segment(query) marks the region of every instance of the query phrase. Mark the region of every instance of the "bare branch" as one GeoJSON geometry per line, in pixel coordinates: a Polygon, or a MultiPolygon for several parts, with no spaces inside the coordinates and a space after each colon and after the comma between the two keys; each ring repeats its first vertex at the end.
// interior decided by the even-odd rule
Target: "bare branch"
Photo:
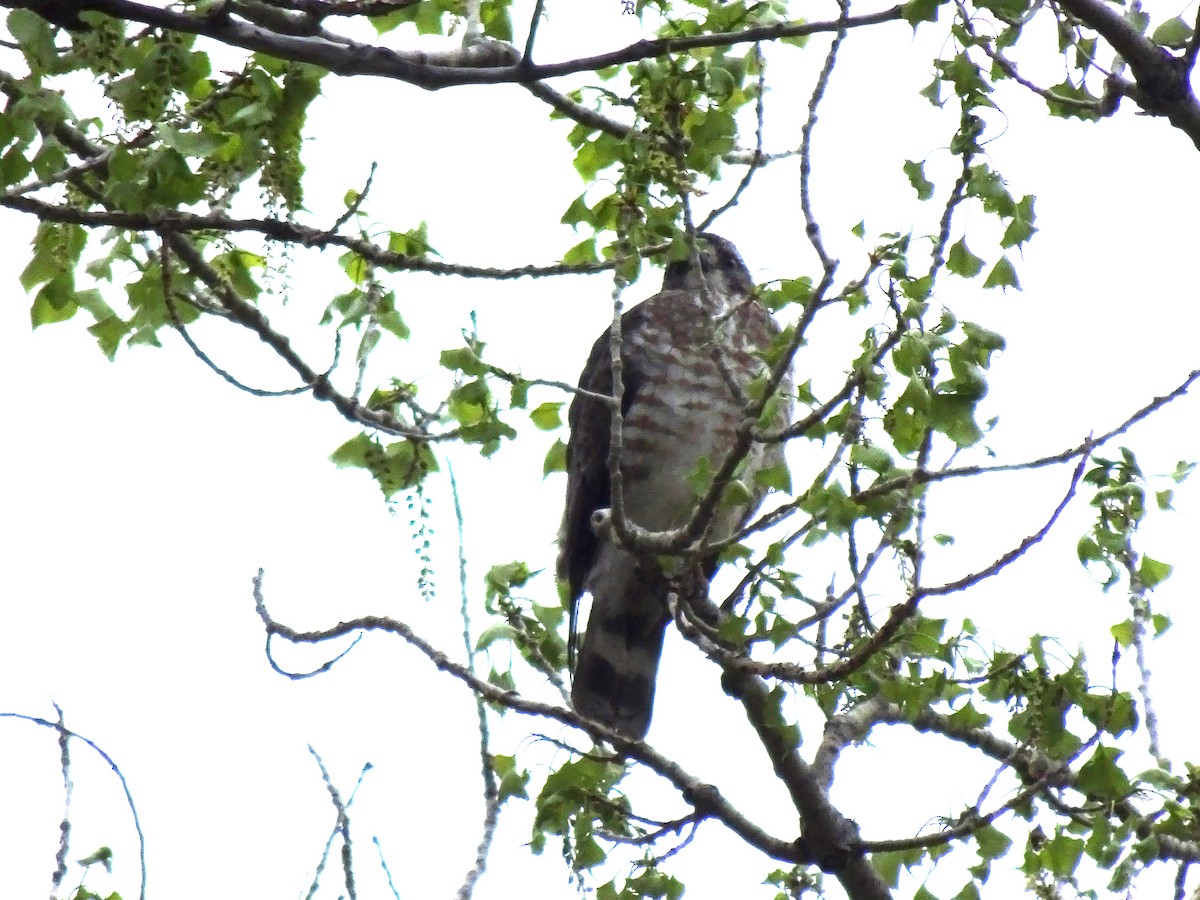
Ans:
{"type": "Polygon", "coordinates": [[[70,818],[73,784],[70,775],[69,732],[65,727],[62,709],[55,703],[57,717],[56,728],[60,754],[60,766],[64,790],[64,804],[63,817],[60,823],[60,840],[55,859],[55,868],[52,878],[50,900],[55,900],[67,872],[67,858],[71,826],[70,818]]]}
{"type": "Polygon", "coordinates": [[[393,896],[394,900],[401,900],[399,892],[395,885],[393,877],[378,836],[373,836],[372,840],[377,850],[381,867],[383,870],[390,890],[393,896]]]}
{"type": "MultiPolygon", "coordinates": [[[[821,263],[823,271],[822,287],[827,287],[833,276],[837,263],[827,253],[822,240],[819,225],[812,210],[810,189],[811,173],[812,133],[818,119],[817,110],[824,96],[837,59],[837,54],[846,33],[846,27],[842,26],[837,29],[810,97],[807,110],[807,117],[801,131],[800,170],[801,206],[806,225],[806,234],[821,263]]],[[[849,0],[839,0],[842,21],[848,18],[849,0]]],[[[817,295],[824,294],[823,288],[818,288],[817,295]]]]}
{"type": "Polygon", "coordinates": [[[755,43],[754,54],[758,68],[757,89],[755,99],[755,149],[749,153],[748,169],[727,201],[719,207],[710,212],[696,230],[703,233],[724,213],[738,204],[741,197],[750,184],[757,171],[764,165],[763,144],[763,135],[765,112],[764,100],[766,89],[765,75],[766,69],[766,61],[759,45],[755,43]]]}
{"type": "Polygon", "coordinates": [[[881,697],[876,696],[843,713],[830,717],[825,724],[822,739],[814,755],[811,768],[819,784],[827,791],[832,786],[835,766],[842,751],[852,744],[864,741],[874,725],[886,720],[887,704],[881,697]]]}
{"type": "Polygon", "coordinates": [[[620,139],[624,139],[638,133],[636,129],[611,119],[596,111],[588,108],[551,88],[543,82],[531,82],[523,85],[528,91],[567,117],[579,123],[606,133],[620,139]]]}
{"type": "MultiPolygon", "coordinates": [[[[487,708],[481,695],[475,695],[480,748],[481,772],[484,789],[484,816],[482,832],[477,846],[475,860],[456,896],[460,900],[470,900],[477,882],[484,872],[498,822],[500,810],[499,790],[493,769],[490,748],[490,733],[487,717],[487,708]]],[[[471,633],[469,610],[469,591],[467,585],[467,561],[465,549],[464,518],[454,471],[447,460],[447,465],[457,530],[460,598],[460,617],[463,623],[462,635],[466,657],[470,662],[474,658],[475,648],[471,633]]]]}
{"type": "Polygon", "coordinates": [[[918,597],[939,596],[960,591],[973,586],[993,576],[1021,557],[1033,546],[1045,538],[1075,495],[1079,482],[1083,475],[1085,466],[1090,456],[1085,453],[1081,457],[1065,494],[1049,518],[1039,530],[1023,539],[1018,545],[981,570],[937,587],[919,587],[913,594],[918,597]]]}
{"type": "Polygon", "coordinates": [[[350,900],[356,900],[357,896],[352,857],[353,851],[348,810],[366,773],[371,769],[370,763],[363,768],[349,801],[344,802],[320,756],[310,744],[308,749],[317,764],[337,815],[335,826],[326,844],[324,852],[317,868],[307,896],[311,900],[319,886],[320,876],[327,861],[333,840],[340,835],[341,839],[341,856],[343,871],[343,881],[350,900]]]}
{"type": "MultiPolygon", "coordinates": [[[[265,397],[293,396],[310,390],[309,384],[293,388],[277,390],[269,390],[257,388],[245,384],[215,362],[196,342],[188,331],[179,314],[173,287],[171,282],[172,268],[170,250],[174,236],[168,233],[162,238],[161,245],[160,266],[164,303],[173,326],[196,357],[225,381],[235,387],[254,396],[265,397]]],[[[326,372],[326,378],[330,375],[336,363],[340,346],[340,333],[335,336],[334,362],[326,372]]]]}
{"type": "Polygon", "coordinates": [[[607,741],[622,755],[639,761],[672,784],[701,815],[714,817],[749,844],[773,859],[796,863],[811,861],[798,845],[769,834],[751,821],[727,800],[716,787],[701,780],[644,742],[632,740],[601,723],[585,718],[566,708],[527,699],[515,691],[505,690],[478,677],[468,667],[456,662],[415,633],[406,623],[388,617],[366,616],[342,622],[325,630],[299,631],[274,620],[267,610],[262,589],[263,573],[260,569],[253,581],[255,608],[269,636],[278,636],[292,643],[316,644],[349,634],[365,631],[379,631],[399,637],[427,658],[438,670],[449,674],[485,700],[523,714],[543,717],[583,731],[596,741],[607,741]]]}
{"type": "Polygon", "coordinates": [[[544,15],[544,0],[535,0],[534,9],[532,13],[526,42],[522,56],[522,66],[530,66],[533,64],[532,60],[533,50],[539,25],[544,15]]]}
{"type": "Polygon", "coordinates": [[[123,772],[110,755],[92,740],[63,726],[60,710],[60,721],[52,721],[40,717],[10,712],[0,712],[0,719],[6,718],[28,722],[50,729],[61,735],[79,740],[96,752],[111,769],[120,783],[131,815],[138,842],[140,869],[140,881],[139,900],[146,900],[146,842],[139,815],[128,783],[123,772]]]}
{"type": "MultiPolygon", "coordinates": [[[[307,13],[315,17],[338,16],[380,16],[416,5],[422,0],[332,0],[268,0],[271,6],[307,13]]],[[[246,0],[238,0],[239,5],[245,5],[246,0]]]]}

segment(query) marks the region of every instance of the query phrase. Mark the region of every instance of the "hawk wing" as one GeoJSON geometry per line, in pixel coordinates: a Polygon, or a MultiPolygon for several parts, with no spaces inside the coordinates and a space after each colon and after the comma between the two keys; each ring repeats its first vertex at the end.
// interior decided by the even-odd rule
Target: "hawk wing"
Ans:
{"type": "MultiPolygon", "coordinates": [[[[597,510],[611,508],[611,489],[608,465],[608,457],[611,444],[611,413],[607,404],[577,393],[569,406],[568,419],[570,437],[566,453],[567,486],[565,510],[559,538],[558,577],[568,585],[569,619],[568,655],[570,668],[574,671],[577,646],[579,601],[585,589],[585,582],[596,561],[599,540],[592,527],[592,516],[597,510]]],[[[613,396],[613,388],[609,334],[607,329],[595,342],[580,378],[579,389],[595,394],[613,396]]],[[[622,315],[622,414],[627,413],[637,394],[642,375],[636,362],[636,355],[629,353],[628,338],[630,331],[640,327],[644,318],[643,303],[622,315]]]]}

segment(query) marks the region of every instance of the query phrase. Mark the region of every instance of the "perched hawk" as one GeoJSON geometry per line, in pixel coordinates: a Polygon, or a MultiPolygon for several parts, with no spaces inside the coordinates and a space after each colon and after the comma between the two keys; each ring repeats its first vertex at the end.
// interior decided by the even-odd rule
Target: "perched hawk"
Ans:
{"type": "MultiPolygon", "coordinates": [[[[779,332],[767,309],[755,298],[752,278],[734,245],[717,235],[703,234],[697,237],[696,256],[668,264],[661,291],[625,313],[622,319],[623,411],[622,471],[624,504],[628,520],[652,532],[674,528],[686,523],[696,502],[695,475],[706,460],[714,472],[732,447],[744,416],[745,388],[767,368],[761,356],[779,332]]],[[[572,640],[576,635],[579,598],[585,590],[592,595],[591,613],[574,668],[572,698],[578,711],[632,738],[642,739],[648,729],[662,644],[669,614],[666,602],[668,580],[656,559],[637,556],[597,536],[592,527],[593,512],[612,507],[609,472],[610,410],[602,403],[577,394],[570,406],[566,504],[559,539],[558,575],[569,587],[572,640]]],[[[746,504],[719,506],[711,536],[728,537],[742,526],[760,503],[764,490],[755,484],[754,472],[783,462],[781,444],[754,444],[740,478],[754,494],[746,504]]],[[[596,341],[580,379],[580,388],[598,394],[613,394],[608,332],[596,341]]],[[[787,423],[791,402],[779,403],[778,425],[787,423]]],[[[717,565],[715,557],[702,562],[705,576],[711,579],[717,565]]]]}

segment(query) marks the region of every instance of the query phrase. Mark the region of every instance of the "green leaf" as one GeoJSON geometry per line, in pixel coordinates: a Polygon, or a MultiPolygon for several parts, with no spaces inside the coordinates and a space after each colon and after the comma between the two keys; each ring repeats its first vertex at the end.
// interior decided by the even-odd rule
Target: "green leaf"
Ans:
{"type": "Polygon", "coordinates": [[[22,272],[19,279],[23,288],[28,292],[36,285],[47,282],[64,273],[70,275],[70,283],[73,288],[73,267],[78,260],[87,241],[87,232],[79,225],[42,222],[38,227],[33,243],[34,252],[30,261],[22,272]]]}
{"type": "Polygon", "coordinates": [[[1025,195],[1012,211],[1012,217],[1001,240],[1001,247],[1005,249],[1016,246],[1020,246],[1027,242],[1038,229],[1032,224],[1035,220],[1034,205],[1035,198],[1031,195],[1025,195]]]}
{"type": "Polygon", "coordinates": [[[905,850],[876,852],[870,855],[871,864],[890,887],[894,888],[898,887],[900,868],[911,869],[923,861],[926,851],[921,848],[914,848],[905,850]]]}
{"type": "Polygon", "coordinates": [[[566,446],[564,442],[557,439],[547,452],[543,464],[543,476],[545,477],[554,472],[562,471],[566,472],[566,446]]]}
{"type": "Polygon", "coordinates": [[[582,241],[570,249],[564,254],[562,262],[567,265],[583,265],[598,262],[598,257],[596,247],[596,238],[593,236],[582,241]]]}
{"type": "Polygon", "coordinates": [[[442,351],[439,357],[440,365],[445,368],[454,371],[460,371],[467,375],[476,376],[484,374],[487,370],[487,366],[479,359],[478,350],[482,348],[482,344],[477,344],[476,347],[465,347],[442,351]]]}
{"type": "Polygon", "coordinates": [[[943,0],[910,0],[903,5],[902,16],[915,30],[919,23],[926,21],[933,22],[937,20],[939,9],[943,0]]]}
{"type": "Polygon", "coordinates": [[[886,449],[876,444],[856,444],[851,447],[850,458],[852,462],[865,467],[880,474],[884,474],[891,471],[896,467],[893,459],[886,449]]]}
{"type": "MultiPolygon", "coordinates": [[[[924,201],[930,199],[934,192],[934,184],[925,178],[923,162],[919,163],[907,160],[904,164],[903,169],[911,185],[916,192],[919,200],[924,201]]],[[[857,236],[862,237],[861,233],[857,236]]]]}
{"type": "Polygon", "coordinates": [[[480,5],[480,18],[485,34],[493,39],[512,43],[513,33],[511,18],[506,0],[500,2],[485,2],[480,5]]]}
{"type": "Polygon", "coordinates": [[[712,483],[713,473],[710,460],[706,456],[700,458],[692,472],[687,475],[686,479],[693,495],[698,498],[704,495],[712,483]]]}
{"type": "Polygon", "coordinates": [[[68,272],[59,275],[47,282],[36,294],[30,310],[32,328],[68,320],[73,317],[79,308],[76,302],[72,275],[68,272]]]}
{"type": "Polygon", "coordinates": [[[1125,799],[1132,791],[1132,786],[1127,776],[1116,764],[1116,760],[1122,755],[1122,751],[1112,747],[1098,746],[1087,761],[1080,768],[1076,786],[1091,798],[1107,801],[1116,801],[1125,799]]]}
{"type": "Polygon", "coordinates": [[[1005,255],[996,263],[984,283],[984,288],[990,288],[999,287],[1004,288],[1011,287],[1022,290],[1014,267],[1005,255]]]}
{"type": "Polygon", "coordinates": [[[1013,841],[993,825],[989,824],[982,827],[974,832],[973,836],[977,842],[980,856],[986,859],[997,859],[1003,856],[1008,851],[1013,841]]]}
{"type": "Polygon", "coordinates": [[[476,642],[475,651],[487,650],[491,645],[497,642],[515,643],[520,633],[517,628],[505,622],[501,622],[486,628],[480,635],[476,642]]]}
{"type": "Polygon", "coordinates": [[[758,484],[780,492],[790,493],[792,489],[790,471],[785,462],[780,464],[757,471],[754,476],[754,481],[758,484]]]}
{"type": "Polygon", "coordinates": [[[102,846],[93,853],[78,860],[78,864],[86,867],[97,864],[101,865],[111,874],[112,868],[113,851],[108,846],[102,846]]]}
{"type": "Polygon", "coordinates": [[[406,232],[389,232],[388,248],[390,252],[410,258],[426,258],[431,255],[440,255],[431,245],[429,240],[427,223],[423,219],[417,227],[406,232]]]}
{"type": "Polygon", "coordinates": [[[1186,480],[1196,467],[1196,463],[1182,460],[1178,461],[1174,470],[1169,476],[1177,484],[1181,483],[1186,480]]]}
{"type": "Polygon", "coordinates": [[[1151,35],[1151,40],[1163,47],[1179,50],[1186,48],[1193,34],[1193,29],[1189,23],[1178,16],[1160,24],[1151,35]]]}
{"type": "Polygon", "coordinates": [[[209,130],[182,131],[164,125],[159,128],[158,132],[161,136],[164,144],[187,157],[209,157],[227,145],[232,136],[209,130]]]}
{"type": "Polygon", "coordinates": [[[417,4],[416,14],[413,20],[420,35],[443,34],[443,11],[436,3],[426,0],[417,4]]]}
{"type": "Polygon", "coordinates": [[[491,757],[491,765],[494,772],[497,776],[497,801],[502,803],[511,797],[516,797],[522,799],[529,799],[526,789],[530,779],[530,771],[518,769],[515,757],[496,754],[491,757]]]}
{"type": "Polygon", "coordinates": [[[513,588],[523,587],[535,573],[530,570],[527,564],[522,561],[515,561],[492,566],[486,574],[484,580],[488,599],[493,599],[500,596],[509,596],[513,588]]]}
{"type": "Polygon", "coordinates": [[[122,340],[132,329],[131,324],[126,322],[114,314],[98,321],[87,329],[96,339],[102,351],[110,361],[114,358],[122,340]]]}
{"type": "Polygon", "coordinates": [[[1134,623],[1131,618],[1110,627],[1110,632],[1119,645],[1126,648],[1132,644],[1134,638],[1135,630],[1134,623]]]}
{"type": "Polygon", "coordinates": [[[330,460],[339,468],[356,467],[365,468],[367,455],[373,447],[377,446],[373,440],[366,434],[359,434],[342,445],[330,455],[330,460]]]}
{"type": "Polygon", "coordinates": [[[1171,565],[1156,560],[1148,556],[1143,555],[1138,571],[1140,581],[1148,589],[1152,589],[1169,577],[1173,569],[1171,565]]]}
{"type": "Polygon", "coordinates": [[[1055,97],[1091,103],[1095,103],[1100,99],[1089,92],[1085,87],[1075,85],[1069,79],[1049,88],[1047,103],[1051,115],[1062,118],[1077,118],[1085,120],[1095,120],[1100,117],[1098,109],[1069,103],[1056,102],[1055,97]]]}
{"type": "Polygon", "coordinates": [[[562,423],[560,412],[563,402],[544,402],[530,412],[530,418],[534,425],[541,430],[551,431],[561,427],[562,423]]]}
{"type": "Polygon", "coordinates": [[[726,507],[746,505],[754,502],[754,496],[749,487],[742,479],[733,478],[727,484],[721,498],[721,504],[726,507]]]}
{"type": "Polygon", "coordinates": [[[385,312],[380,313],[377,317],[377,321],[381,328],[392,334],[397,338],[401,340],[407,340],[411,334],[410,330],[398,312],[393,309],[385,312]]]}
{"type": "Polygon", "coordinates": [[[955,243],[950,249],[947,261],[947,269],[951,272],[965,278],[972,278],[979,274],[984,265],[984,260],[974,255],[968,248],[964,237],[955,243]]]}
{"type": "Polygon", "coordinates": [[[266,259],[260,255],[238,248],[212,258],[211,266],[227,278],[239,296],[249,299],[255,299],[262,290],[250,273],[252,268],[266,269],[266,259]]]}
{"type": "Polygon", "coordinates": [[[941,108],[944,102],[941,97],[941,91],[942,81],[940,77],[935,77],[928,86],[920,91],[919,94],[924,97],[935,107],[941,108]]]}
{"type": "Polygon", "coordinates": [[[431,472],[437,471],[437,461],[426,443],[407,440],[401,440],[385,446],[375,439],[365,434],[359,434],[342,445],[331,454],[330,459],[338,468],[364,468],[374,477],[385,497],[390,498],[401,491],[410,489],[421,482],[431,472]]]}
{"type": "Polygon", "coordinates": [[[1055,877],[1066,879],[1073,874],[1084,849],[1084,841],[1064,834],[1059,834],[1049,841],[1042,850],[1042,857],[1055,877]]]}

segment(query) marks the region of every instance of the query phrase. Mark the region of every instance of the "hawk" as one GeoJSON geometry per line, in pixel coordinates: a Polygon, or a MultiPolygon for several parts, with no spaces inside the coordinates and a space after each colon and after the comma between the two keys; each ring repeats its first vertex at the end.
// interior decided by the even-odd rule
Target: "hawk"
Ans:
{"type": "MultiPolygon", "coordinates": [[[[747,387],[768,369],[763,357],[780,331],[755,293],[752,277],[733,243],[713,234],[699,234],[693,256],[667,265],[662,290],[622,316],[623,416],[621,468],[626,519],[651,532],[667,530],[686,524],[696,503],[696,473],[719,468],[736,441],[736,433],[744,419],[747,387]]],[[[633,739],[643,739],[649,725],[664,634],[670,616],[666,601],[670,582],[658,559],[636,555],[593,531],[593,514],[612,505],[608,460],[612,417],[607,404],[578,393],[570,404],[566,502],[559,538],[558,575],[569,591],[571,642],[577,635],[579,598],[586,590],[592,597],[591,613],[574,665],[572,699],[577,711],[633,739]]],[[[737,533],[760,503],[766,490],[755,483],[755,472],[783,463],[781,443],[753,443],[739,478],[751,492],[746,502],[718,505],[710,536],[719,539],[737,533]]],[[[596,394],[613,395],[609,334],[607,330],[595,343],[579,380],[580,389],[596,394]]],[[[790,399],[778,404],[776,424],[783,426],[790,418],[790,399]]],[[[715,555],[701,561],[703,575],[710,581],[718,565],[715,555]]],[[[785,398],[791,395],[790,378],[782,388],[785,398]]]]}

